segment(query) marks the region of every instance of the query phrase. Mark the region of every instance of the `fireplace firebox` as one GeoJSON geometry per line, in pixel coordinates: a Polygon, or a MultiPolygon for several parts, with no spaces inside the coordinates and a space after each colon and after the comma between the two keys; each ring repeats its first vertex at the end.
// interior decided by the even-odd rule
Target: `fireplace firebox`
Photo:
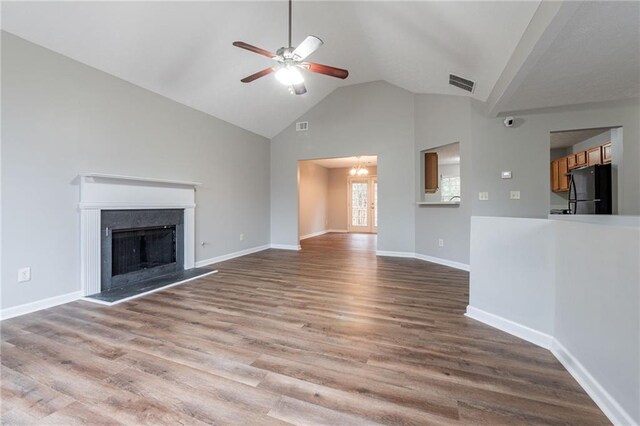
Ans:
{"type": "Polygon", "coordinates": [[[157,210],[103,210],[101,217],[101,254],[102,260],[101,291],[136,285],[143,281],[184,270],[184,211],[180,209],[159,209],[157,210]]]}

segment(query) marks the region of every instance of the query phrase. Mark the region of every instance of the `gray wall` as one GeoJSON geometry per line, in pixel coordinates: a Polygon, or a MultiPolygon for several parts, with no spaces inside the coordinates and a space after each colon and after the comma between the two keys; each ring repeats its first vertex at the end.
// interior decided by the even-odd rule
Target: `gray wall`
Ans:
{"type": "Polygon", "coordinates": [[[329,169],[308,161],[302,161],[298,163],[299,165],[299,234],[301,238],[317,232],[322,232],[326,230],[328,225],[329,203],[329,169]]]}
{"type": "Polygon", "coordinates": [[[459,262],[465,264],[469,264],[469,245],[470,225],[473,191],[471,168],[472,164],[472,144],[470,126],[470,98],[442,95],[415,95],[415,132],[414,165],[417,171],[415,178],[416,191],[414,201],[421,199],[422,180],[419,151],[457,142],[460,143],[461,204],[456,206],[415,206],[415,217],[416,253],[459,262]],[[441,237],[444,241],[444,247],[438,247],[438,241],[441,237]]]}
{"type": "Polygon", "coordinates": [[[339,88],[300,118],[309,122],[309,132],[296,132],[294,123],[274,138],[271,144],[271,235],[273,244],[298,245],[298,217],[297,160],[366,155],[378,155],[379,197],[378,250],[409,252],[414,252],[414,218],[415,214],[414,163],[413,94],[383,82],[375,82],[339,88]]]}
{"type": "Polygon", "coordinates": [[[546,110],[517,115],[516,127],[505,128],[502,118],[488,119],[480,111],[481,105],[473,103],[472,111],[473,159],[473,178],[477,191],[489,191],[490,201],[479,201],[476,194],[473,198],[473,215],[535,217],[546,217],[548,213],[550,184],[548,168],[550,160],[549,133],[555,131],[622,126],[623,142],[617,145],[621,150],[613,155],[616,162],[620,163],[619,158],[623,158],[614,177],[618,181],[619,215],[640,215],[640,119],[640,99],[633,99],[624,101],[602,103],[546,110]],[[514,179],[508,180],[500,179],[500,170],[512,170],[514,179]],[[509,200],[510,189],[521,190],[521,200],[509,200]]]}
{"type": "Polygon", "coordinates": [[[6,33],[2,33],[2,309],[79,290],[79,189],[76,178],[79,172],[97,172],[203,182],[196,195],[196,239],[209,244],[195,247],[197,261],[269,243],[269,173],[269,140],[140,88],[6,33]],[[18,267],[32,267],[32,281],[18,284],[16,279],[18,267]],[[245,233],[244,241],[239,240],[239,233],[245,233]]]}

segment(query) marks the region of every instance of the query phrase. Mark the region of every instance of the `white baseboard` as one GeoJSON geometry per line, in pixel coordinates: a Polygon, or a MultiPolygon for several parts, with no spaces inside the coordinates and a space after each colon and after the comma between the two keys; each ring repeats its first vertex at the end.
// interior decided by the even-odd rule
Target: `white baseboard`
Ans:
{"type": "Polygon", "coordinates": [[[304,240],[310,238],[323,235],[329,232],[328,230],[322,230],[324,231],[320,231],[308,234],[300,237],[300,240],[304,240]]]}
{"type": "Polygon", "coordinates": [[[590,373],[572,353],[554,337],[509,320],[468,305],[465,316],[472,318],[500,330],[521,338],[551,351],[554,355],[614,425],[622,425],[629,426],[638,425],[624,409],[590,373]]]}
{"type": "Polygon", "coordinates": [[[445,259],[434,257],[429,256],[417,253],[408,252],[386,251],[381,250],[377,250],[376,253],[377,256],[387,256],[391,257],[412,258],[442,265],[466,271],[470,271],[470,265],[462,263],[445,259]]]}
{"type": "Polygon", "coordinates": [[[0,312],[0,320],[4,320],[48,308],[67,303],[80,299],[82,296],[82,291],[77,291],[65,294],[13,307],[2,309],[0,312]]]}
{"type": "Polygon", "coordinates": [[[416,253],[415,255],[416,259],[434,263],[466,271],[470,271],[470,265],[446,259],[439,258],[416,253]]]}
{"type": "Polygon", "coordinates": [[[632,418],[606,390],[589,372],[572,353],[557,340],[553,339],[550,350],[559,361],[580,385],[614,425],[637,425],[632,418]]]}
{"type": "Polygon", "coordinates": [[[301,246],[300,245],[296,245],[276,244],[272,244],[271,243],[270,248],[274,249],[287,250],[292,250],[297,251],[301,250],[301,246]]]}
{"type": "Polygon", "coordinates": [[[407,252],[390,251],[376,250],[376,255],[379,256],[395,257],[408,258],[415,258],[415,253],[407,252]]]}
{"type": "Polygon", "coordinates": [[[325,232],[329,233],[348,233],[348,230],[346,229],[330,229],[325,232]]]}
{"type": "Polygon", "coordinates": [[[499,316],[474,307],[469,305],[466,311],[465,316],[481,322],[505,332],[547,349],[550,349],[553,337],[549,335],[499,316]]]}
{"type": "Polygon", "coordinates": [[[195,264],[196,267],[202,267],[228,260],[238,257],[243,256],[268,249],[272,246],[269,245],[264,245],[227,254],[211,258],[198,261],[195,264]]]}
{"type": "Polygon", "coordinates": [[[212,271],[195,277],[190,278],[174,283],[170,284],[145,292],[132,296],[113,302],[109,302],[92,298],[87,297],[83,297],[82,300],[102,305],[112,306],[131,300],[135,299],[157,292],[186,283],[187,282],[199,279],[209,275],[214,274],[218,272],[216,269],[212,271]]]}

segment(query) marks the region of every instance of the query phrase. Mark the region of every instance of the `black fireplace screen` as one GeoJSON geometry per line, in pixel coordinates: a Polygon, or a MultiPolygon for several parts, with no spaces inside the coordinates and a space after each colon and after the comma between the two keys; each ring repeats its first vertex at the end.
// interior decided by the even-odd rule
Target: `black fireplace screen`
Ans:
{"type": "Polygon", "coordinates": [[[164,226],[162,227],[118,230],[113,230],[112,239],[112,276],[119,275],[169,264],[176,262],[176,226],[164,226]]]}

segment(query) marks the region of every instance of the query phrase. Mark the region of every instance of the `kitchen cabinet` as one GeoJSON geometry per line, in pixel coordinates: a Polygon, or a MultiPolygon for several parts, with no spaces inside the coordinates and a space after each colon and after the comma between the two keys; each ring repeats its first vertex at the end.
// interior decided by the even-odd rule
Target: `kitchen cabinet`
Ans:
{"type": "Polygon", "coordinates": [[[564,157],[559,159],[552,161],[551,166],[551,188],[553,192],[563,192],[568,191],[569,187],[569,180],[566,175],[568,171],[568,157],[564,157]]]}
{"type": "Polygon", "coordinates": [[[600,164],[602,164],[602,151],[601,146],[598,146],[587,150],[587,165],[590,166],[600,164]]]}
{"type": "Polygon", "coordinates": [[[583,152],[576,153],[575,156],[576,161],[575,166],[575,168],[580,167],[586,166],[587,164],[587,156],[586,151],[581,151],[583,152]]]}
{"type": "Polygon", "coordinates": [[[437,193],[439,185],[438,162],[438,152],[428,152],[424,154],[424,157],[425,187],[424,189],[425,193],[437,193]]]}
{"type": "Polygon", "coordinates": [[[558,166],[558,161],[554,159],[551,163],[551,169],[550,173],[551,181],[551,188],[553,192],[557,192],[559,187],[558,184],[559,184],[558,175],[559,177],[558,166]]]}
{"type": "Polygon", "coordinates": [[[571,170],[577,167],[576,155],[572,154],[572,155],[567,156],[567,165],[569,170],[571,170]]]}
{"type": "Polygon", "coordinates": [[[602,146],[602,163],[604,164],[611,163],[612,157],[611,147],[611,143],[610,142],[602,146]]]}
{"type": "Polygon", "coordinates": [[[569,191],[569,179],[566,175],[568,172],[568,163],[567,156],[558,160],[558,175],[559,173],[558,182],[558,191],[560,192],[569,191]]]}

